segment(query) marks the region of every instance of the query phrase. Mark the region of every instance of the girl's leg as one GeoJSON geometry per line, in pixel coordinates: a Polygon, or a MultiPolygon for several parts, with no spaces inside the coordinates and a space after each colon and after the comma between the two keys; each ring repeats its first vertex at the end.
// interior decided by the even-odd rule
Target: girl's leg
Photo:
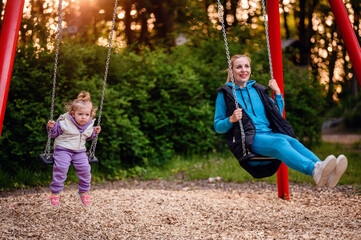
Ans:
{"type": "Polygon", "coordinates": [[[282,136],[286,136],[282,134],[281,135],[267,134],[257,133],[254,138],[254,141],[252,146],[255,153],[266,156],[277,158],[283,162],[289,167],[293,169],[308,175],[312,176],[312,172],[314,168],[315,162],[314,158],[311,159],[303,155],[294,148],[287,139],[282,136]]]}
{"type": "Polygon", "coordinates": [[[90,166],[86,152],[82,152],[80,153],[75,153],[73,157],[73,164],[76,170],[79,181],[78,183],[79,193],[83,193],[88,192],[90,188],[91,176],[91,166],[90,166]]]}
{"type": "Polygon", "coordinates": [[[50,185],[50,190],[51,188],[52,193],[57,194],[64,188],[64,181],[65,181],[67,177],[67,173],[70,165],[71,159],[71,153],[65,150],[54,150],[53,158],[54,158],[53,172],[53,176],[52,181],[50,185]]]}

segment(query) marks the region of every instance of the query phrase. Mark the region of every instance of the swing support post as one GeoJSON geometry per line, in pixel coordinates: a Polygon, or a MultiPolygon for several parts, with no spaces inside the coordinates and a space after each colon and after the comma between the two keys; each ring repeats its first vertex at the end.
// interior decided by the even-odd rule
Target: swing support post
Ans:
{"type": "Polygon", "coordinates": [[[10,0],[12,1],[7,1],[3,20],[1,29],[0,40],[0,101],[0,138],[1,135],[7,100],[13,66],[20,27],[24,5],[24,0],[10,0]]]}
{"type": "MultiPolygon", "coordinates": [[[[267,0],[268,25],[269,33],[269,41],[273,71],[273,75],[277,82],[282,94],[284,93],[283,78],[282,53],[281,38],[280,25],[279,0],[267,0]]],[[[289,187],[288,170],[287,166],[282,162],[277,174],[278,197],[289,201],[289,187]]],[[[285,116],[285,110],[282,115],[285,116]]]]}
{"type": "Polygon", "coordinates": [[[340,32],[343,40],[351,61],[359,83],[361,87],[361,49],[358,41],[350,21],[346,10],[344,4],[342,0],[329,0],[329,3],[340,32]]]}

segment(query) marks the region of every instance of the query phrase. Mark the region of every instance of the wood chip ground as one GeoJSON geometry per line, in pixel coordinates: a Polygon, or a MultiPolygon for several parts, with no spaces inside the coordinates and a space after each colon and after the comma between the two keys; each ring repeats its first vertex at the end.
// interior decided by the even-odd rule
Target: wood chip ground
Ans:
{"type": "Polygon", "coordinates": [[[342,185],[332,189],[318,187],[308,184],[290,184],[290,201],[283,200],[277,197],[277,186],[265,182],[231,183],[224,182],[210,183],[206,180],[178,182],[156,180],[158,181],[122,181],[93,186],[91,190],[92,202],[91,207],[83,207],[76,195],[77,190],[76,186],[68,186],[61,194],[61,207],[50,206],[49,200],[44,200],[49,194],[49,188],[28,189],[0,193],[0,239],[163,239],[318,239],[361,239],[361,196],[355,193],[355,187],[342,185]]]}

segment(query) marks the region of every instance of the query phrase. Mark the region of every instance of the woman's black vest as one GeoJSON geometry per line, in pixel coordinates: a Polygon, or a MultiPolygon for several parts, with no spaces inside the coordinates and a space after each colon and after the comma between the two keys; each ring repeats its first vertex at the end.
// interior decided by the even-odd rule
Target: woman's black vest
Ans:
{"type": "MultiPolygon", "coordinates": [[[[253,86],[259,95],[266,111],[266,115],[270,123],[269,129],[270,127],[274,133],[280,133],[295,137],[295,134],[290,124],[281,115],[277,106],[270,98],[268,94],[268,90],[265,86],[255,83],[253,86]]],[[[280,160],[270,161],[270,164],[262,165],[252,166],[246,161],[240,162],[240,165],[255,178],[261,178],[271,176],[277,171],[281,163],[280,160]]],[[[240,127],[238,123],[235,123],[229,131],[225,134],[228,145],[231,151],[238,160],[243,156],[241,133],[240,127]]],[[[243,109],[242,112],[242,122],[245,134],[245,145],[248,152],[253,152],[252,149],[253,140],[256,133],[254,125],[250,117],[243,109]]],[[[227,118],[231,116],[236,108],[234,97],[232,91],[232,86],[225,85],[217,90],[223,92],[225,103],[227,107],[226,114],[227,118]]]]}

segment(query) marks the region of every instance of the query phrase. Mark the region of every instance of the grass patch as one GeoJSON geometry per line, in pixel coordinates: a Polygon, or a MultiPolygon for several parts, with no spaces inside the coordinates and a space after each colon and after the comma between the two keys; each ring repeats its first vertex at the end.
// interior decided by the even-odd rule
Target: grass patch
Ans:
{"type": "MultiPolygon", "coordinates": [[[[256,181],[266,181],[275,184],[277,180],[276,174],[270,177],[261,179],[255,179],[242,168],[232,154],[227,148],[224,152],[211,152],[203,154],[188,156],[175,156],[162,167],[143,167],[137,166],[130,169],[119,169],[115,172],[111,174],[104,173],[98,165],[92,164],[92,184],[97,184],[106,181],[125,180],[135,178],[142,180],[160,179],[181,181],[203,179],[220,176],[225,181],[239,182],[256,181]]],[[[324,143],[319,146],[313,148],[312,150],[322,161],[330,154],[337,156],[342,153],[348,157],[348,168],[338,184],[350,184],[355,185],[361,195],[361,151],[360,144],[355,144],[351,146],[345,146],[338,144],[324,143]]],[[[43,171],[35,172],[25,169],[20,169],[14,177],[5,171],[0,169],[0,191],[22,188],[49,186],[52,178],[52,170],[51,166],[44,166],[43,171]]],[[[307,183],[314,184],[312,177],[298,172],[289,168],[289,181],[296,183],[307,183]]],[[[70,166],[65,186],[78,182],[76,172],[73,166],[70,166]]]]}
{"type": "MultiPolygon", "coordinates": [[[[266,181],[272,183],[276,183],[277,181],[276,175],[267,178],[259,179],[255,179],[238,165],[239,164],[232,154],[228,150],[220,153],[210,153],[201,155],[185,156],[176,156],[164,166],[160,168],[151,167],[147,168],[141,176],[139,176],[142,180],[155,179],[178,180],[186,180],[207,179],[211,177],[221,176],[224,181],[244,182],[249,181],[266,181]]],[[[348,168],[338,184],[354,184],[356,185],[361,183],[361,149],[350,146],[345,146],[338,144],[324,143],[319,146],[313,148],[312,151],[323,161],[328,155],[333,154],[336,156],[343,154],[347,156],[348,160],[348,168]]],[[[297,183],[309,183],[314,184],[313,178],[292,169],[289,169],[289,181],[297,183]]]]}

